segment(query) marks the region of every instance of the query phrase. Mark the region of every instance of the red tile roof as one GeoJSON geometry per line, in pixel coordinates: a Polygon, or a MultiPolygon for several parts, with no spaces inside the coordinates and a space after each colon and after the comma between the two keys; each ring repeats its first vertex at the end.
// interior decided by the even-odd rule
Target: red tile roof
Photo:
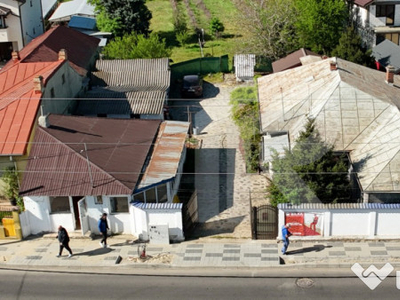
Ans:
{"type": "Polygon", "coordinates": [[[309,50],[302,48],[298,50],[288,55],[287,56],[272,63],[273,71],[274,73],[289,69],[300,66],[302,65],[300,59],[300,58],[308,55],[315,56],[321,56],[309,50]]]}
{"type": "Polygon", "coordinates": [[[122,195],[131,194],[141,176],[141,172],[156,136],[161,120],[115,119],[57,115],[49,115],[49,121],[50,127],[46,128],[38,127],[34,140],[20,190],[22,195],[53,196],[116,195],[122,195]]]}
{"type": "Polygon", "coordinates": [[[5,70],[0,70],[0,155],[24,155],[36,117],[42,94],[41,92],[34,92],[33,87],[33,78],[38,75],[42,76],[45,84],[47,80],[65,61],[58,61],[54,62],[49,62],[31,63],[25,64],[19,63],[5,70]]]}
{"type": "MultiPolygon", "coordinates": [[[[89,69],[89,64],[93,56],[97,50],[98,44],[100,41],[98,38],[92,37],[65,26],[58,26],[52,28],[40,36],[34,39],[19,52],[20,62],[46,62],[57,61],[59,50],[63,49],[67,49],[68,60],[73,68],[81,75],[85,75],[89,69]]],[[[3,69],[6,69],[16,64],[11,60],[5,65],[3,69]]]]}

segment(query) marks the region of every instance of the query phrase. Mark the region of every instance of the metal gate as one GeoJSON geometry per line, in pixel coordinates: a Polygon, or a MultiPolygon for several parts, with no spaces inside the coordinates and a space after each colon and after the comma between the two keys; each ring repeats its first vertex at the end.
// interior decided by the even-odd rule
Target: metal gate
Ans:
{"type": "Polygon", "coordinates": [[[276,207],[269,205],[265,205],[258,207],[252,207],[252,239],[276,239],[278,232],[278,210],[276,207]]]}

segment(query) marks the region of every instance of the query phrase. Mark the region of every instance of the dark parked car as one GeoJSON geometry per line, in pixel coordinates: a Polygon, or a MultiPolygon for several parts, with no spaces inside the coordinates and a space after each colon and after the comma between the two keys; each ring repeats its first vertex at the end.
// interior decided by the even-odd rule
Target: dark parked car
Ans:
{"type": "Polygon", "coordinates": [[[203,93],[203,81],[201,77],[197,75],[185,75],[183,79],[183,83],[181,93],[182,97],[202,97],[203,93]]]}

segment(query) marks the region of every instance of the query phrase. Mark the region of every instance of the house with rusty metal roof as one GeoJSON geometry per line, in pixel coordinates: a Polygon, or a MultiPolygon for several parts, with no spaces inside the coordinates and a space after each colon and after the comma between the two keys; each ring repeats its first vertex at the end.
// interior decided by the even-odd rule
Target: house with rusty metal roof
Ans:
{"type": "Polygon", "coordinates": [[[82,76],[86,76],[87,74],[93,67],[98,55],[98,45],[100,41],[99,39],[82,33],[76,30],[63,26],[56,26],[36,38],[19,51],[18,56],[18,60],[11,60],[6,64],[2,70],[12,67],[15,63],[42,62],[50,62],[58,60],[58,54],[61,49],[66,50],[69,62],[76,72],[82,76]]]}
{"type": "Polygon", "coordinates": [[[30,148],[30,142],[32,141],[36,126],[36,121],[41,114],[46,114],[51,112],[58,113],[67,113],[71,111],[74,103],[71,99],[81,91],[81,76],[71,67],[66,58],[65,51],[60,51],[58,60],[51,62],[38,62],[24,63],[18,62],[18,53],[13,52],[15,63],[5,70],[0,70],[0,160],[1,172],[7,167],[14,167],[19,173],[24,171],[30,148]]]}
{"type": "Polygon", "coordinates": [[[98,60],[96,63],[96,71],[92,72],[91,77],[91,89],[80,100],[75,114],[79,115],[109,117],[155,119],[164,119],[164,107],[168,98],[170,83],[170,70],[168,58],[161,58],[157,59],[140,59],[118,60],[98,60]]]}
{"type": "Polygon", "coordinates": [[[259,78],[258,83],[261,129],[264,134],[264,154],[269,154],[268,149],[276,146],[279,150],[292,144],[304,128],[308,118],[315,119],[315,124],[323,140],[333,145],[335,150],[348,153],[354,171],[357,175],[357,179],[363,202],[400,202],[400,78],[394,74],[394,68],[389,68],[386,74],[382,72],[362,66],[337,58],[330,58],[281,72],[259,78]]]}
{"type": "Polygon", "coordinates": [[[20,192],[24,199],[25,208],[31,217],[31,234],[46,231],[57,231],[57,226],[61,224],[70,231],[79,230],[84,234],[88,231],[97,233],[97,220],[102,213],[108,213],[112,233],[138,233],[133,231],[132,202],[140,202],[151,204],[171,204],[178,190],[186,151],[185,145],[189,124],[185,122],[153,120],[123,119],[57,115],[52,114],[38,120],[41,125],[37,129],[22,182],[20,192]]]}

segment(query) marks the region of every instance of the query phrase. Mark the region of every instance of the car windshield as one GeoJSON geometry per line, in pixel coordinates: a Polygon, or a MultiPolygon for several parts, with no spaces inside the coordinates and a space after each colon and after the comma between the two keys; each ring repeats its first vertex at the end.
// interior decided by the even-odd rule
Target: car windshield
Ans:
{"type": "Polygon", "coordinates": [[[188,77],[184,77],[183,84],[184,87],[198,86],[199,84],[199,80],[198,76],[186,76],[188,77]]]}

